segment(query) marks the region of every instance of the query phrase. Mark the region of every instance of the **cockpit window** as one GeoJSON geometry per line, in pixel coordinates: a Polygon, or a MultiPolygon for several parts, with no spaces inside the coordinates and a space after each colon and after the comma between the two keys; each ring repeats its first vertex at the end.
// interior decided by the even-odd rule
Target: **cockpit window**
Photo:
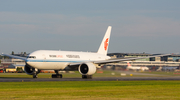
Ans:
{"type": "Polygon", "coordinates": [[[28,56],[28,58],[34,58],[35,59],[37,57],[33,56],[28,56]]]}

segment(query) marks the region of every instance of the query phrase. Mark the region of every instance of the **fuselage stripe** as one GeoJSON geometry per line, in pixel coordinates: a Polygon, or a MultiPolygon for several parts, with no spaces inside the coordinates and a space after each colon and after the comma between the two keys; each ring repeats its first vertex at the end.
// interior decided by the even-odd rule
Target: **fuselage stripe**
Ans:
{"type": "Polygon", "coordinates": [[[75,62],[73,63],[78,62],[85,62],[83,61],[67,61],[69,60],[65,61],[67,60],[62,61],[58,60],[26,60],[26,62],[75,62]]]}

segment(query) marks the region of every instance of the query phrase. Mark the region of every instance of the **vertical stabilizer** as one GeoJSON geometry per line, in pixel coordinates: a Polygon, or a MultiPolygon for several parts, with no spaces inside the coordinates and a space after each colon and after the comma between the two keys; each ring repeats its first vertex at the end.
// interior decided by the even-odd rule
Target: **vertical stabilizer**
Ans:
{"type": "Polygon", "coordinates": [[[111,30],[112,27],[110,26],[108,26],[107,30],[103,39],[99,48],[98,52],[97,53],[105,55],[107,55],[107,53],[109,45],[110,38],[111,30]]]}
{"type": "Polygon", "coordinates": [[[131,68],[132,67],[130,63],[128,61],[127,64],[128,65],[127,68],[131,68]]]}

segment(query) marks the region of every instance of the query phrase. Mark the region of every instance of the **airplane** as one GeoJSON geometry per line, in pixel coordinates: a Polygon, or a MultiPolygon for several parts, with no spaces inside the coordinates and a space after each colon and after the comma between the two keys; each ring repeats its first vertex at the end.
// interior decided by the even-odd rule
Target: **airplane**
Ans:
{"type": "Polygon", "coordinates": [[[129,70],[138,70],[145,71],[150,69],[147,67],[145,67],[133,66],[128,62],[127,61],[127,65],[128,65],[126,69],[129,70]]]}
{"type": "Polygon", "coordinates": [[[101,65],[108,63],[112,63],[124,61],[128,61],[138,59],[148,58],[152,57],[163,56],[167,56],[171,54],[169,54],[159,55],[143,57],[130,58],[118,59],[111,59],[111,57],[107,56],[107,53],[109,45],[110,36],[112,27],[110,26],[108,26],[107,30],[103,39],[97,52],[96,53],[88,52],[67,51],[49,50],[38,50],[31,53],[26,57],[14,56],[15,55],[3,54],[2,52],[2,55],[7,56],[13,58],[25,60],[26,64],[24,68],[25,72],[29,75],[33,75],[33,78],[37,78],[38,77],[37,74],[39,74],[41,70],[54,70],[56,74],[52,74],[52,78],[62,78],[62,74],[59,74],[58,71],[80,71],[78,72],[82,75],[82,79],[91,79],[93,74],[95,73],[97,68],[101,68],[101,65]]]}

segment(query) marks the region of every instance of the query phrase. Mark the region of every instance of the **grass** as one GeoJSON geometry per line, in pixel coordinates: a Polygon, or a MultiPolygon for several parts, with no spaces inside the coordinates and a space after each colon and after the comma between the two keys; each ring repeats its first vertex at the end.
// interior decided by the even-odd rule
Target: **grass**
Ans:
{"type": "Polygon", "coordinates": [[[0,85],[1,86],[0,91],[0,99],[5,100],[37,100],[35,99],[44,100],[52,99],[71,100],[73,99],[90,100],[92,99],[95,100],[103,99],[108,100],[155,100],[153,99],[160,100],[176,100],[180,98],[179,92],[180,88],[180,81],[66,81],[60,82],[1,82],[0,85]]]}
{"type": "MultiPolygon", "coordinates": [[[[58,99],[67,100],[78,99],[89,100],[93,99],[97,100],[101,99],[110,100],[108,99],[117,100],[163,100],[176,100],[180,98],[180,94],[179,96],[180,90],[180,81],[60,81],[56,82],[0,82],[0,99],[5,100],[35,100],[40,99],[38,100],[58,99]]],[[[129,75],[125,76],[121,76],[119,71],[103,71],[103,73],[97,73],[92,76],[95,77],[139,77],[140,75],[135,75],[131,76],[129,75]],[[111,74],[114,73],[114,75],[111,74]]],[[[32,76],[24,73],[0,73],[0,78],[32,78],[32,76]]],[[[79,79],[82,75],[78,73],[80,72],[77,72],[73,73],[63,73],[63,77],[65,78],[69,78],[69,77],[73,78],[78,77],[79,79]]],[[[146,73],[159,75],[170,76],[174,76],[173,73],[169,72],[170,73],[164,72],[139,72],[142,73],[146,73]]],[[[52,73],[40,73],[38,78],[50,78],[52,73]]],[[[143,77],[149,75],[141,75],[143,77]]]]}

